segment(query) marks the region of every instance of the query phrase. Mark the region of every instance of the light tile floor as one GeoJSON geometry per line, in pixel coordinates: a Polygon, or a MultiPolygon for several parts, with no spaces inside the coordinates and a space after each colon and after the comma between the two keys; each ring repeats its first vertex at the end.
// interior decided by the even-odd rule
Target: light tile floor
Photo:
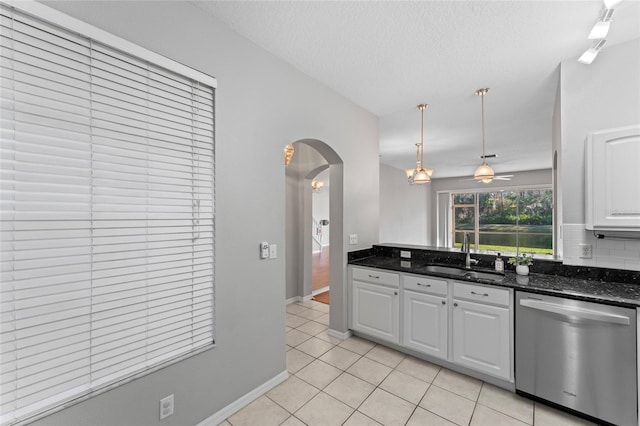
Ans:
{"type": "Polygon", "coordinates": [[[342,341],[327,335],[329,306],[313,301],[287,305],[286,325],[286,366],[291,377],[226,420],[222,425],[243,426],[297,425],[320,426],[342,425],[349,426],[383,425],[388,426],[470,425],[474,426],[521,425],[550,426],[591,425],[581,419],[520,397],[510,392],[467,376],[357,337],[342,341]]]}

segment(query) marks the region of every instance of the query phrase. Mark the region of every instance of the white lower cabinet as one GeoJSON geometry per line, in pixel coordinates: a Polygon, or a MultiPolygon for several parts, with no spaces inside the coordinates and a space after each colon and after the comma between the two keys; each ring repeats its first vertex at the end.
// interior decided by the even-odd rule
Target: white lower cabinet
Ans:
{"type": "Polygon", "coordinates": [[[403,313],[403,345],[407,347],[438,358],[447,359],[448,353],[448,292],[448,280],[429,277],[404,274],[403,279],[403,303],[402,307],[403,313]]]}
{"type": "Polygon", "coordinates": [[[438,358],[447,359],[448,313],[447,298],[445,297],[404,290],[403,302],[403,345],[407,347],[438,358]]]}
{"type": "Polygon", "coordinates": [[[443,360],[508,381],[513,382],[512,305],[513,293],[509,289],[458,282],[432,277],[393,273],[370,269],[352,267],[350,297],[351,295],[350,329],[443,360]]]}
{"type": "Polygon", "coordinates": [[[498,377],[511,380],[511,323],[509,290],[454,283],[454,295],[452,311],[453,361],[458,364],[498,377]],[[470,298],[477,299],[473,301],[461,299],[459,293],[468,293],[470,298]],[[501,303],[503,299],[507,306],[497,306],[489,303],[501,303]],[[459,287],[467,291],[457,291],[459,287]]]}
{"type": "MultiPolygon", "coordinates": [[[[381,284],[360,281],[354,276],[352,283],[352,313],[351,328],[381,339],[397,344],[400,343],[399,334],[399,288],[381,284]]],[[[372,279],[381,279],[384,277],[380,274],[371,274],[372,279]]]]}

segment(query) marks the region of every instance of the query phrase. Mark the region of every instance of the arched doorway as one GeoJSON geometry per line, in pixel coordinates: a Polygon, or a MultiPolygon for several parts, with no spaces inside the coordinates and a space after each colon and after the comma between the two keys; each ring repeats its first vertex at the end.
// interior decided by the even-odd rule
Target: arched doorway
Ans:
{"type": "Polygon", "coordinates": [[[313,241],[311,232],[312,226],[312,200],[311,181],[322,168],[328,168],[331,187],[329,198],[329,219],[330,227],[328,239],[331,248],[329,256],[330,269],[329,274],[331,289],[330,330],[344,333],[347,329],[346,291],[345,276],[346,253],[343,238],[343,162],[339,155],[325,142],[315,139],[301,139],[292,144],[296,152],[286,171],[286,249],[286,273],[287,299],[297,298],[310,301],[312,292],[312,253],[313,241]]]}

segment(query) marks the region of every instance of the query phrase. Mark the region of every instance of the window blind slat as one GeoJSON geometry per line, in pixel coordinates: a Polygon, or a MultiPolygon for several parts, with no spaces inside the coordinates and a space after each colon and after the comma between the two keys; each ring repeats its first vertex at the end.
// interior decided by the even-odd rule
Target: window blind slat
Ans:
{"type": "Polygon", "coordinates": [[[50,97],[58,95],[70,100],[71,103],[86,104],[89,99],[89,93],[90,84],[88,80],[84,79],[76,79],[71,76],[55,71],[63,71],[54,66],[43,68],[28,64],[14,62],[11,69],[2,66],[3,79],[2,86],[3,90],[9,90],[19,93],[27,93],[36,95],[40,94],[44,97],[50,97]]]}
{"type": "Polygon", "coordinates": [[[214,158],[213,88],[52,24],[0,4],[0,131],[2,135],[0,213],[0,270],[4,276],[0,290],[1,385],[2,389],[1,422],[10,424],[133,375],[213,342],[213,180],[214,158]]]}

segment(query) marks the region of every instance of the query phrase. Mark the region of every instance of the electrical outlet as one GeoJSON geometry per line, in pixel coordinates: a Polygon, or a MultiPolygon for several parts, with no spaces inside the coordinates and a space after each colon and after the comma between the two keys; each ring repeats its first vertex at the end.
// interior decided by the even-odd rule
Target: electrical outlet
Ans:
{"type": "Polygon", "coordinates": [[[358,235],[356,234],[350,234],[349,237],[349,245],[358,244],[358,235]]]}
{"type": "Polygon", "coordinates": [[[403,258],[411,258],[411,251],[407,251],[401,250],[400,253],[400,257],[403,258]]]}
{"type": "Polygon", "coordinates": [[[580,251],[579,253],[579,257],[582,258],[591,259],[592,257],[592,245],[590,244],[580,244],[579,247],[580,251]]]}
{"type": "Polygon", "coordinates": [[[172,394],[160,400],[160,420],[161,420],[174,414],[174,395],[172,394]]]}
{"type": "Polygon", "coordinates": [[[270,244],[269,247],[269,259],[276,259],[277,257],[277,245],[275,244],[270,244]]]}

